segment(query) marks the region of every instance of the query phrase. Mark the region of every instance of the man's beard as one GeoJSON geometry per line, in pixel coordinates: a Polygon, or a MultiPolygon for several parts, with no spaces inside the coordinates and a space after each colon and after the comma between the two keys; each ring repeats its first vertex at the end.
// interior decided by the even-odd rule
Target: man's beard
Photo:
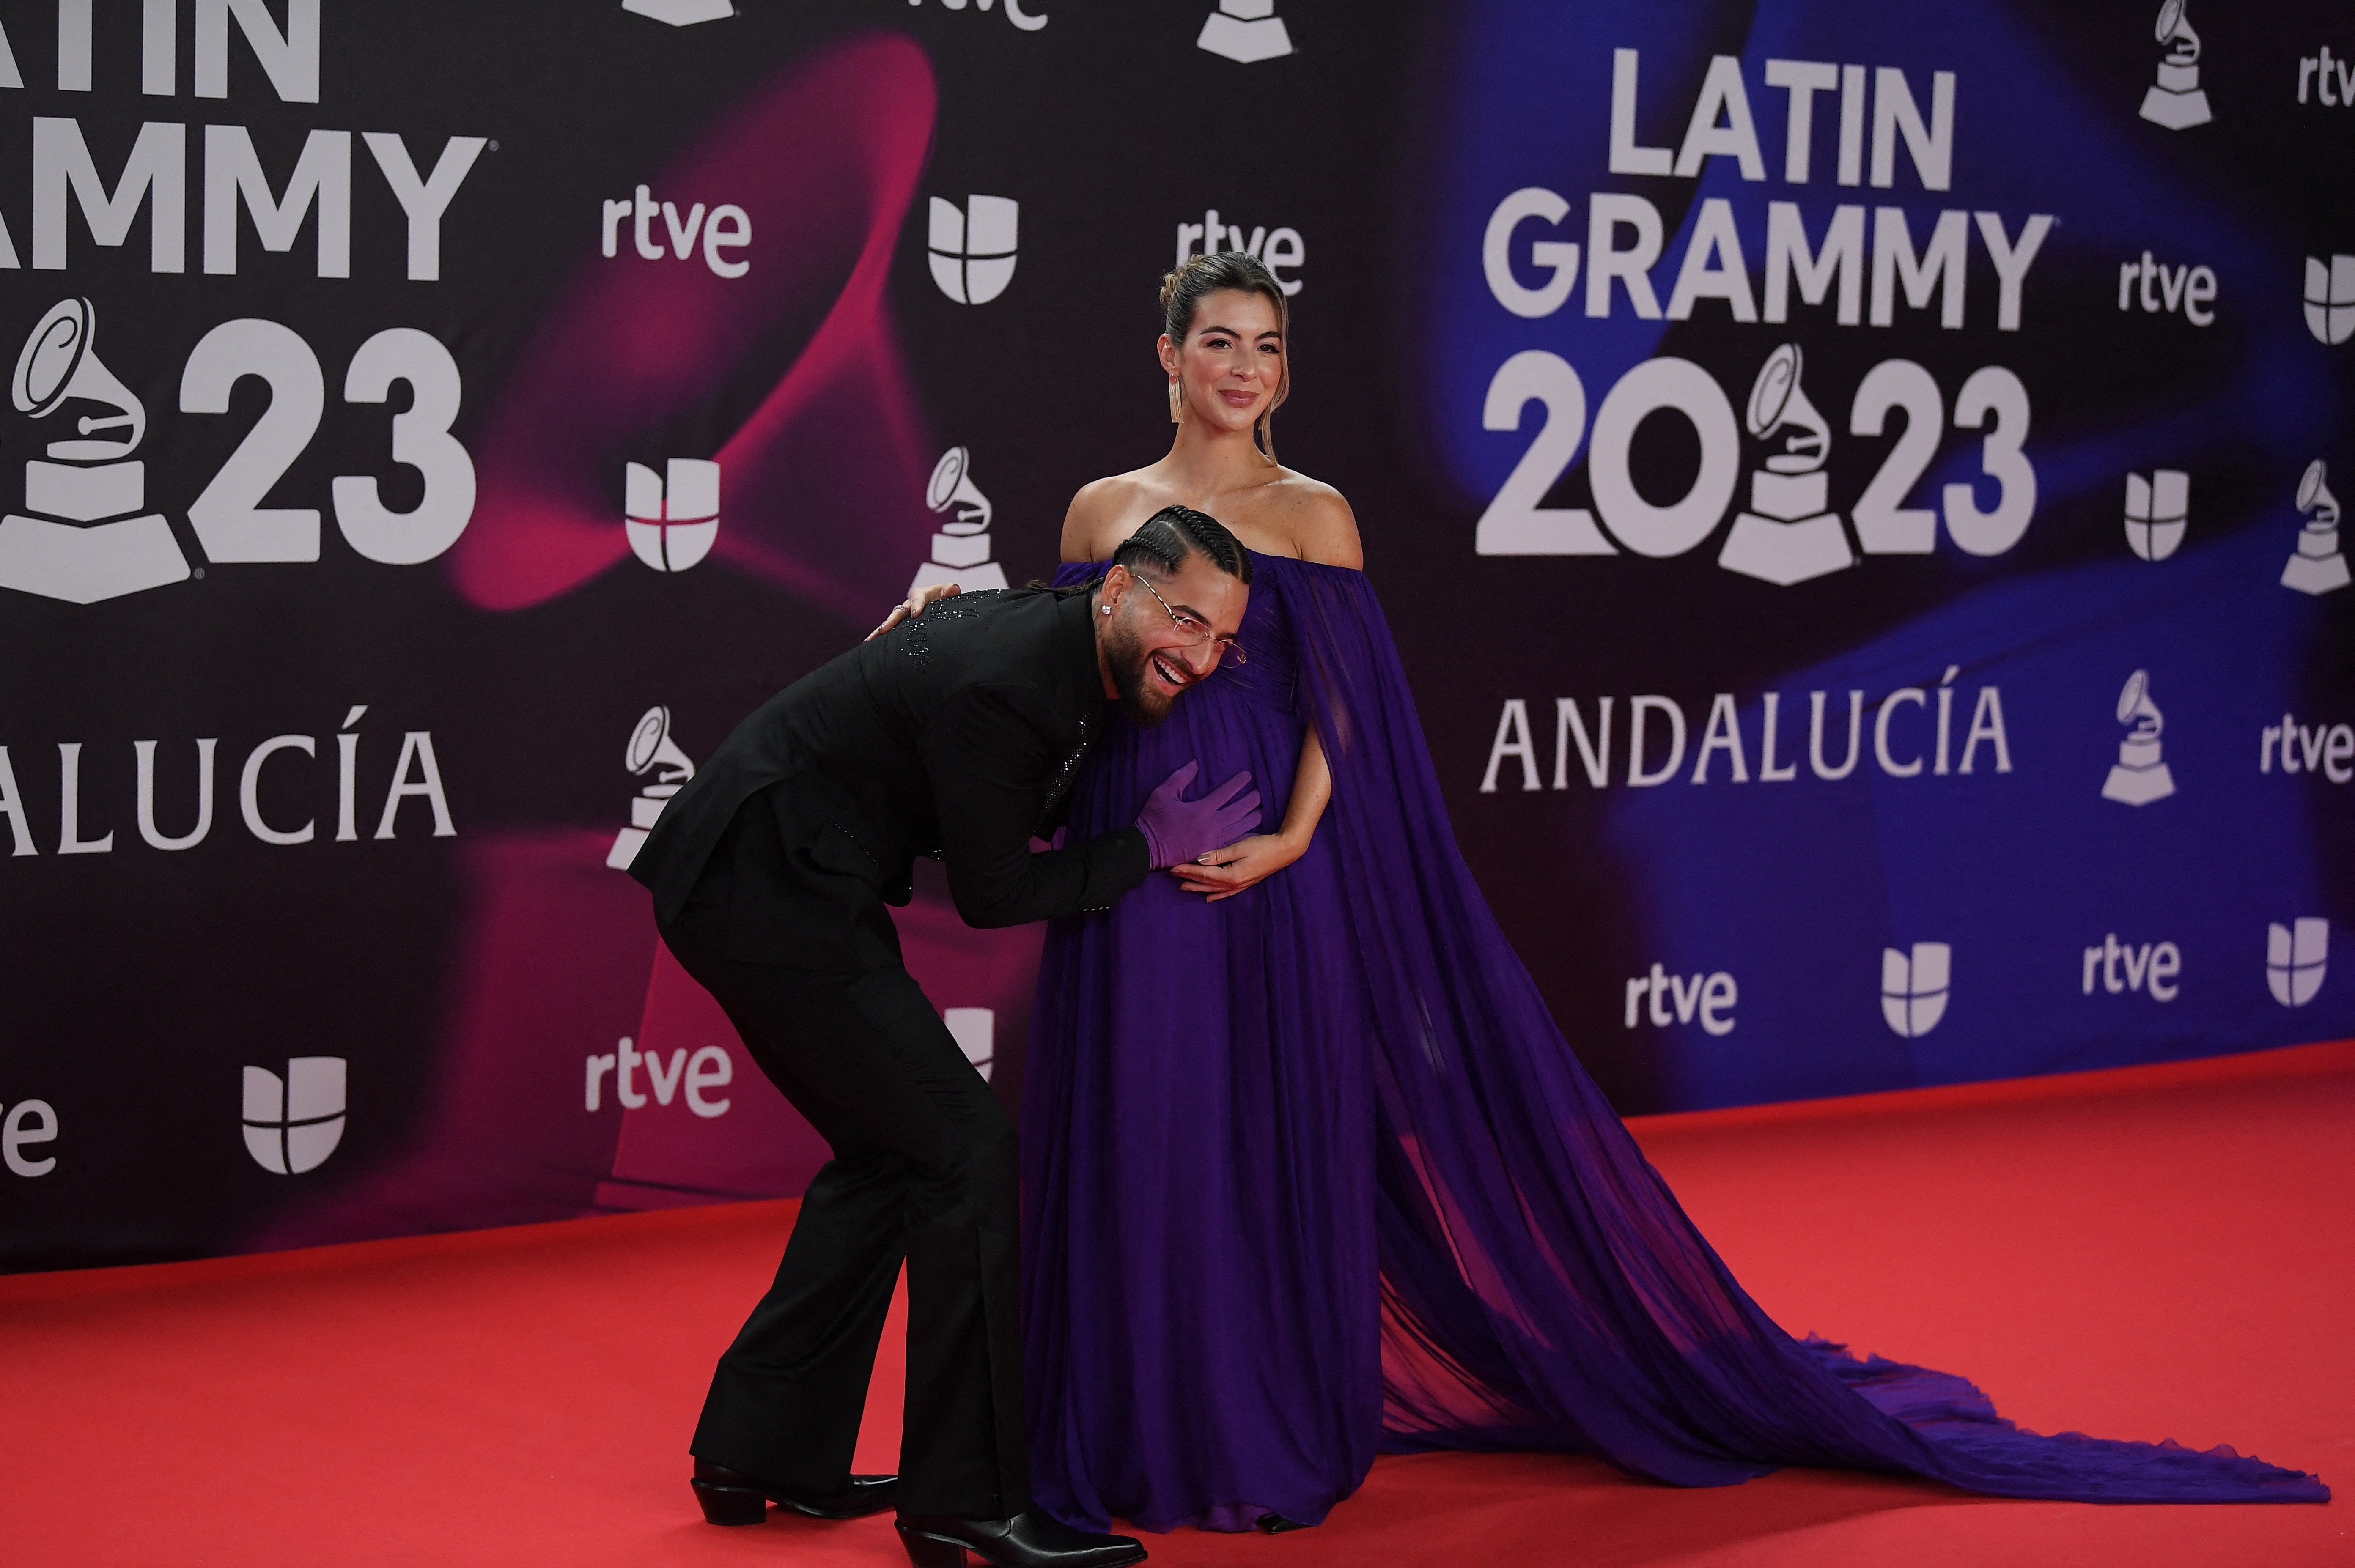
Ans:
{"type": "Polygon", "coordinates": [[[1115,628],[1108,628],[1105,641],[1107,659],[1124,714],[1139,729],[1154,729],[1168,718],[1178,693],[1164,695],[1147,689],[1146,683],[1146,668],[1151,654],[1135,636],[1115,628]]]}

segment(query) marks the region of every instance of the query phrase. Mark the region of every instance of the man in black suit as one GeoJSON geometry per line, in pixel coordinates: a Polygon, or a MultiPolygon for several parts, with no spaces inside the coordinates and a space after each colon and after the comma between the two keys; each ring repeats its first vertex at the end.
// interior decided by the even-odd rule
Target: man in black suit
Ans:
{"type": "Polygon", "coordinates": [[[1014,1127],[905,968],[887,905],[909,902],[914,855],[941,858],[960,914],[974,926],[1001,926],[1103,908],[1156,869],[1226,845],[1258,824],[1245,775],[1192,803],[1180,799],[1190,766],[1156,791],[1135,826],[1057,849],[1030,848],[1060,823],[1072,777],[1115,697],[1134,721],[1153,724],[1231,648],[1247,601],[1250,559],[1229,531],[1205,515],[1173,507],[1145,525],[1088,590],[977,592],[941,601],[798,681],[746,719],[666,809],[630,869],[652,889],[664,941],[726,1009],[752,1057],[835,1151],[807,1191],[775,1282],[719,1362],[693,1443],[697,1491],[714,1523],[759,1523],[769,1499],[818,1517],[851,1517],[898,1504],[901,1538],[919,1568],[961,1564],[967,1550],[1003,1568],[1113,1568],[1145,1557],[1134,1539],[1078,1532],[1031,1509],[1020,1375],[1018,1159],[1014,1127]],[[852,1477],[848,1469],[884,1317],[904,1257],[911,1299],[901,1477],[852,1477]]]}

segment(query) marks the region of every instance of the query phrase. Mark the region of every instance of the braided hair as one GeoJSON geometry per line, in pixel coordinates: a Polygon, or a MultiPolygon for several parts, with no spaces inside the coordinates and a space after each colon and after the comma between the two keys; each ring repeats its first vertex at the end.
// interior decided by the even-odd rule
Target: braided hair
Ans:
{"type": "Polygon", "coordinates": [[[1229,251],[1190,257],[1163,278],[1159,297],[1164,315],[1164,328],[1173,347],[1183,348],[1202,302],[1212,293],[1227,291],[1263,294],[1275,308],[1283,346],[1279,382],[1255,429],[1254,441],[1267,463],[1275,463],[1271,417],[1289,396],[1289,327],[1288,297],[1281,283],[1262,261],[1245,251],[1229,251]]]}
{"type": "Polygon", "coordinates": [[[1207,514],[1180,505],[1161,508],[1115,549],[1110,561],[1135,571],[1144,562],[1152,561],[1156,577],[1179,571],[1188,556],[1198,551],[1207,556],[1217,570],[1249,586],[1253,572],[1247,550],[1229,529],[1207,514]]]}

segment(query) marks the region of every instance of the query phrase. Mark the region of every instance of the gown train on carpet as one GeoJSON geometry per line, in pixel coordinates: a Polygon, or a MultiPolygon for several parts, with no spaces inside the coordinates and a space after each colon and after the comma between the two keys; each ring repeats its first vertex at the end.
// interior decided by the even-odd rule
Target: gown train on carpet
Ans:
{"type": "MultiPolygon", "coordinates": [[[[1152,731],[1114,721],[1075,784],[1071,831],[1082,837],[1131,821],[1147,792],[1188,759],[1209,780],[1252,771],[1271,825],[1282,820],[1302,739],[1313,723],[1333,767],[1334,796],[1306,857],[1244,894],[1213,906],[1159,875],[1113,908],[1050,926],[1034,1019],[1024,1114],[1027,1392],[1039,1503],[1075,1525],[1247,1529],[1265,1511],[1313,1524],[1361,1481],[1378,1449],[1540,1449],[1586,1453],[1663,1483],[1722,1486],[1794,1465],[1912,1473],[1995,1496],[2129,1502],[2328,1500],[2320,1480],[2233,1452],[2019,1430],[1964,1378],[1792,1339],[1745,1294],[1676,1201],[1569,1048],[1459,853],[1392,637],[1362,573],[1256,553],[1241,667],[1228,662],[1152,731]]],[[[1084,583],[1100,568],[1071,564],[1057,581],[1084,583]]]]}

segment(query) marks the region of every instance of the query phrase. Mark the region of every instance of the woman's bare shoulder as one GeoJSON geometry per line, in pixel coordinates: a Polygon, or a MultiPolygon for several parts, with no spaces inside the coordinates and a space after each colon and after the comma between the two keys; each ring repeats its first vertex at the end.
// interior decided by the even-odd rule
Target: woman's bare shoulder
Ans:
{"type": "Polygon", "coordinates": [[[1082,486],[1075,495],[1068,509],[1060,541],[1060,555],[1064,560],[1091,561],[1106,559],[1130,530],[1123,526],[1135,507],[1142,488],[1143,470],[1101,477],[1082,486]]]}
{"type": "Polygon", "coordinates": [[[1354,570],[1363,569],[1363,550],[1352,507],[1335,486],[1287,469],[1284,477],[1276,487],[1278,505],[1270,521],[1281,528],[1295,556],[1315,562],[1354,570]]]}

